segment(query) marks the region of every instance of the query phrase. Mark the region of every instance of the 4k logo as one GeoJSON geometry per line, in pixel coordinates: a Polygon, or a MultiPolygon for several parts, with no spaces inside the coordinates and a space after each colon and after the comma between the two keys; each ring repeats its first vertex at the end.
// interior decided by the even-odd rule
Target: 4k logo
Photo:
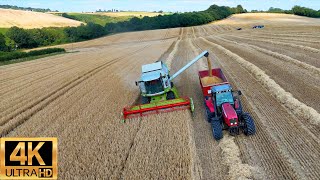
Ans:
{"type": "Polygon", "coordinates": [[[57,179],[57,138],[1,138],[0,151],[0,158],[2,159],[0,162],[0,179],[37,179],[41,178],[52,179],[57,179]]]}

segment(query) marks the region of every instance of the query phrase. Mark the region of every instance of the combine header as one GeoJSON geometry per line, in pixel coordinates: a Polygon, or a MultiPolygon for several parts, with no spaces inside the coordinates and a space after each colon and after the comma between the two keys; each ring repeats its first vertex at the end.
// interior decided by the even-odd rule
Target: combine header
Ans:
{"type": "Polygon", "coordinates": [[[142,67],[142,74],[140,80],[135,83],[140,88],[141,100],[141,104],[123,108],[123,117],[124,119],[148,115],[158,113],[189,109],[193,112],[194,110],[194,106],[192,98],[184,97],[180,97],[177,90],[172,81],[175,78],[196,62],[202,58],[203,56],[208,57],[209,53],[205,51],[191,61],[172,76],[169,75],[169,69],[164,63],[160,61],[155,63],[144,65],[142,67]]]}

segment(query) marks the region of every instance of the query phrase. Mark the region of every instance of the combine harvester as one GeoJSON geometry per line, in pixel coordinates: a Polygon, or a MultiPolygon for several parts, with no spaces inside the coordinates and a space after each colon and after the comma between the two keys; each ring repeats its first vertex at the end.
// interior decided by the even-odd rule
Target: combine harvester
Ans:
{"type": "Polygon", "coordinates": [[[241,129],[245,135],[251,135],[255,134],[255,127],[254,122],[252,118],[249,113],[243,112],[242,107],[240,100],[238,96],[242,94],[241,91],[233,91],[231,86],[222,72],[221,68],[212,69],[210,62],[208,59],[208,63],[209,71],[199,71],[199,75],[200,83],[204,97],[204,102],[206,110],[207,119],[209,123],[211,123],[214,138],[217,140],[223,138],[222,130],[228,130],[231,135],[238,135],[241,129]]]}
{"type": "Polygon", "coordinates": [[[179,110],[190,109],[192,113],[194,110],[194,106],[192,98],[184,97],[180,97],[177,90],[172,81],[175,78],[200,59],[204,56],[208,58],[209,52],[205,51],[191,61],[172,76],[169,75],[169,70],[167,66],[161,61],[155,63],[144,65],[142,67],[142,73],[140,81],[137,81],[136,84],[140,88],[141,100],[141,104],[129,107],[125,107],[122,112],[124,120],[128,118],[131,118],[139,116],[143,116],[156,113],[169,112],[179,110]]]}

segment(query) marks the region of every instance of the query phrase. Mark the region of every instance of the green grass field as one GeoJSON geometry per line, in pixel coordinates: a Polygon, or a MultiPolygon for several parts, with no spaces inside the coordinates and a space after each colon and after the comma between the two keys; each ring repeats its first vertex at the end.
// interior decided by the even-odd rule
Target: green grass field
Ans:
{"type": "Polygon", "coordinates": [[[132,17],[129,16],[113,17],[102,15],[95,14],[91,14],[73,13],[69,13],[67,14],[73,16],[77,19],[75,20],[81,21],[87,23],[91,22],[94,23],[99,24],[103,26],[104,26],[108,23],[114,23],[123,21],[127,21],[131,19],[132,17]]]}
{"type": "Polygon", "coordinates": [[[30,61],[38,59],[47,57],[51,56],[60,55],[58,54],[63,54],[66,52],[55,52],[57,53],[53,53],[41,55],[28,57],[12,60],[4,61],[0,61],[0,66],[2,66],[12,64],[28,61],[30,61]]]}
{"type": "Polygon", "coordinates": [[[4,35],[5,35],[5,34],[8,30],[8,28],[0,28],[0,33],[4,35]]]}

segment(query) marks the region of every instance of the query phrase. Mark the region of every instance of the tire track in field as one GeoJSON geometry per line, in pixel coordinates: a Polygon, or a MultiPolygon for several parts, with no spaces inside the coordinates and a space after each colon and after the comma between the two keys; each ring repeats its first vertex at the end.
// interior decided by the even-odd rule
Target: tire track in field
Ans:
{"type": "Polygon", "coordinates": [[[235,41],[243,43],[247,43],[251,45],[254,45],[258,47],[266,49],[283,54],[288,54],[293,58],[318,68],[320,67],[320,63],[318,60],[318,54],[316,53],[306,53],[306,51],[304,50],[299,49],[291,47],[287,47],[279,45],[275,45],[267,43],[263,43],[252,40],[247,39],[247,40],[234,36],[226,35],[222,35],[222,37],[226,39],[235,41]]]}
{"type": "MultiPolygon", "coordinates": [[[[33,73],[23,75],[9,80],[7,84],[11,84],[10,81],[23,77],[21,78],[24,78],[18,81],[15,81],[15,84],[19,84],[18,88],[14,86],[9,89],[6,87],[1,88],[0,91],[3,90],[5,90],[4,94],[0,92],[1,97],[2,96],[7,94],[10,93],[11,90],[15,89],[17,90],[31,86],[30,85],[30,84],[43,81],[43,80],[59,74],[70,71],[74,69],[83,67],[87,66],[93,63],[88,62],[86,63],[81,63],[80,67],[78,63],[73,63],[75,64],[70,66],[68,65],[66,69],[61,69],[61,67],[57,67],[51,66],[55,68],[48,67],[50,68],[45,68],[42,70],[46,70],[50,69],[50,72],[43,76],[43,73],[40,70],[33,73]],[[39,78],[28,81],[24,80],[26,79],[31,78],[26,76],[32,75],[32,76],[39,77],[39,78]],[[42,76],[37,76],[38,74],[42,75],[42,76]],[[25,76],[27,77],[24,77],[25,76]]],[[[5,83],[4,86],[6,85],[5,83]]]]}
{"type": "Polygon", "coordinates": [[[279,37],[280,36],[275,36],[271,34],[267,36],[265,36],[262,34],[256,34],[254,35],[250,34],[249,36],[245,36],[245,37],[250,38],[250,37],[259,38],[267,39],[276,40],[291,41],[301,42],[310,43],[318,43],[319,45],[320,41],[311,40],[301,39],[296,38],[298,37],[290,38],[286,38],[281,36],[279,37]]]}
{"type": "MultiPolygon", "coordinates": [[[[60,60],[58,59],[62,57],[60,56],[64,56],[66,54],[61,54],[53,56],[42,58],[41,57],[41,61],[28,61],[14,64],[10,65],[1,66],[0,69],[4,69],[6,71],[1,73],[4,77],[5,78],[1,79],[1,83],[10,80],[14,80],[12,79],[16,78],[20,76],[15,77],[11,77],[11,79],[6,77],[8,73],[9,74],[13,72],[12,71],[16,71],[20,72],[22,70],[26,69],[30,69],[30,67],[34,68],[35,65],[48,65],[48,60],[51,63],[49,67],[47,67],[47,69],[57,65],[59,62],[54,61],[56,60],[60,60]],[[8,71],[9,68],[11,71],[8,71]],[[52,59],[49,59],[50,58],[52,59]]],[[[28,75],[32,73],[36,73],[36,72],[44,70],[44,68],[29,72],[28,73],[23,75],[28,75]]]]}
{"type": "MultiPolygon", "coordinates": [[[[35,88],[34,86],[30,86],[30,84],[28,83],[24,85],[26,86],[16,88],[12,88],[12,90],[14,90],[17,92],[19,92],[19,96],[17,98],[13,99],[6,99],[6,102],[10,101],[11,102],[17,102],[13,104],[15,105],[10,106],[10,109],[4,106],[0,109],[7,108],[0,113],[1,114],[5,115],[6,114],[14,109],[19,111],[19,107],[23,107],[26,102],[32,102],[34,99],[34,97],[28,97],[28,95],[38,92],[39,92],[39,90],[43,89],[43,91],[47,91],[48,87],[48,84],[37,84],[41,86],[39,86],[35,88]],[[24,87],[30,89],[29,91],[26,91],[26,89],[23,89],[24,87]],[[19,90],[23,90],[20,94],[19,90]]],[[[82,67],[87,67],[88,69],[88,66],[82,65],[81,66],[77,65],[79,66],[69,69],[67,69],[63,71],[58,71],[58,73],[53,72],[50,76],[50,74],[41,78],[37,79],[34,81],[32,82],[37,82],[41,83],[42,81],[47,79],[51,77],[54,77],[54,81],[55,79],[57,81],[49,85],[52,87],[59,86],[61,83],[59,79],[57,78],[62,77],[66,76],[65,75],[60,73],[67,72],[73,69],[78,69],[82,67]],[[60,76],[56,76],[56,74],[58,75],[60,76]]],[[[10,89],[0,96],[2,96],[12,93],[12,92],[10,89]]],[[[92,68],[95,67],[99,66],[98,64],[94,64],[93,63],[92,68]]],[[[50,93],[56,91],[54,90],[50,91],[48,92],[50,93]]],[[[9,97],[11,96],[6,96],[9,97]]]]}
{"type": "Polygon", "coordinates": [[[287,38],[278,37],[266,36],[246,34],[245,35],[241,37],[250,38],[262,39],[270,41],[280,42],[284,43],[295,44],[300,46],[304,46],[316,49],[319,49],[320,46],[319,45],[320,41],[308,40],[301,39],[287,38]]]}
{"type": "Polygon", "coordinates": [[[142,51],[146,48],[150,46],[151,45],[147,45],[137,50],[132,53],[117,58],[105,63],[98,67],[93,69],[79,77],[66,84],[55,91],[26,107],[22,110],[13,114],[11,114],[7,117],[0,120],[0,137],[2,137],[9,133],[11,131],[16,127],[21,124],[28,119],[33,115],[44,108],[45,107],[56,99],[64,94],[71,89],[78,85],[85,80],[104,69],[109,66],[126,57],[131,56],[138,53],[142,51]],[[15,120],[13,119],[18,116],[18,119],[15,120]],[[13,120],[16,122],[11,122],[13,120]]]}
{"type": "Polygon", "coordinates": [[[250,38],[243,36],[227,35],[229,36],[243,39],[248,40],[252,40],[262,42],[268,43],[276,45],[280,45],[287,46],[300,49],[314,53],[320,53],[320,50],[318,49],[317,49],[307,46],[302,45],[294,44],[283,42],[268,40],[266,40],[250,38]]]}
{"type": "Polygon", "coordinates": [[[307,105],[311,107],[316,111],[320,112],[320,107],[318,106],[317,99],[320,101],[320,87],[317,87],[316,84],[320,83],[320,75],[309,75],[308,71],[296,66],[297,65],[287,63],[287,61],[282,61],[277,56],[276,58],[269,55],[266,56],[253,48],[250,47],[246,48],[233,43],[227,43],[221,40],[220,41],[212,38],[207,38],[212,42],[216,43],[225,48],[231,51],[236,54],[241,54],[243,58],[258,67],[262,70],[266,72],[266,74],[273,78],[283,89],[292,94],[293,97],[298,100],[302,103],[307,105]],[[299,91],[304,88],[303,92],[299,91]],[[294,81],[294,85],[290,83],[294,81]],[[310,96],[311,93],[314,96],[310,96]]]}
{"type": "MultiPolygon", "coordinates": [[[[202,179],[224,179],[227,172],[228,174],[228,167],[222,164],[221,154],[221,150],[218,146],[218,144],[213,138],[210,125],[206,121],[203,109],[202,92],[199,84],[198,79],[197,73],[198,69],[196,65],[193,65],[186,71],[176,78],[174,82],[176,86],[180,91],[181,95],[186,96],[193,97],[195,106],[195,113],[193,119],[194,120],[193,127],[194,136],[195,144],[196,149],[195,152],[199,160],[198,164],[200,177],[202,179]]],[[[175,66],[172,66],[171,72],[176,72],[187,63],[197,55],[193,48],[191,41],[194,36],[192,28],[185,28],[190,31],[188,31],[179,44],[177,52],[174,59],[172,63],[175,66]]]]}
{"type": "MultiPolygon", "coordinates": [[[[55,65],[51,66],[53,69],[57,69],[56,72],[60,72],[58,71],[60,70],[64,71],[69,69],[70,71],[73,67],[86,66],[93,63],[89,60],[79,60],[80,57],[83,56],[83,53],[81,53],[74,56],[68,56],[60,57],[59,61],[65,60],[65,58],[67,58],[71,59],[64,63],[55,63],[55,65]]],[[[40,71],[46,70],[49,68],[45,68],[41,69],[36,71],[37,72],[32,72],[29,74],[22,74],[15,78],[15,79],[20,78],[22,79],[16,83],[22,86],[25,85],[26,85],[31,82],[35,82],[35,80],[27,81],[24,83],[20,83],[20,81],[24,82],[25,79],[29,79],[31,78],[27,76],[30,75],[38,77],[35,75],[40,74],[43,78],[43,74],[48,73],[47,75],[45,76],[49,76],[53,74],[54,73],[49,73],[46,71],[45,73],[39,72],[40,71]]],[[[104,56],[103,54],[99,54],[98,58],[103,58],[104,56]]],[[[115,50],[117,50],[117,48],[111,48],[110,51],[115,50]]],[[[6,83],[8,84],[13,79],[9,79],[11,80],[6,83]]],[[[32,66],[38,66],[38,65],[39,64],[35,64],[32,66]]],[[[42,65],[43,64],[39,65],[39,68],[42,66],[42,65]]],[[[130,47],[126,48],[124,49],[129,49],[130,47]]],[[[54,61],[55,59],[54,60],[50,60],[50,61],[54,61]]]]}
{"type": "MultiPolygon", "coordinates": [[[[320,36],[312,35],[304,35],[295,33],[291,34],[290,33],[286,34],[271,33],[267,33],[265,32],[263,33],[251,33],[254,35],[262,35],[267,36],[278,37],[283,38],[281,37],[286,37],[291,39],[300,38],[306,38],[315,39],[320,38],[320,36]]],[[[302,39],[300,40],[304,40],[306,39],[302,39]]]]}
{"type": "Polygon", "coordinates": [[[241,46],[247,46],[259,51],[263,53],[279,59],[296,65],[303,68],[307,70],[312,74],[317,76],[320,75],[320,68],[318,68],[314,66],[308,64],[298,60],[286,55],[272,51],[269,50],[264,48],[261,48],[257,46],[251,44],[245,43],[240,43],[236,41],[231,41],[231,40],[220,37],[214,37],[216,38],[223,41],[231,43],[240,45],[241,46]]]}
{"type": "MultiPolygon", "coordinates": [[[[5,99],[4,102],[8,102],[9,100],[12,104],[12,102],[17,102],[14,105],[9,108],[5,106],[1,106],[1,109],[6,108],[6,110],[2,111],[0,114],[4,115],[8,112],[12,111],[13,108],[15,111],[10,113],[19,112],[21,108],[21,107],[25,106],[25,103],[34,101],[34,97],[27,96],[35,92],[39,92],[42,88],[44,92],[48,91],[48,84],[39,83],[39,87],[34,85],[32,86],[31,87],[28,83],[26,86],[27,89],[23,89],[21,90],[25,90],[20,93],[19,91],[20,87],[19,89],[15,89],[15,91],[19,92],[18,98],[13,99],[8,96],[6,96],[10,98],[5,99]]],[[[76,68],[80,70],[79,71],[74,73],[76,77],[78,77],[82,74],[79,73],[84,73],[91,69],[100,65],[105,62],[102,58],[97,64],[96,62],[92,63],[91,61],[85,61],[84,63],[80,63],[76,68]],[[87,67],[83,69],[85,70],[81,70],[81,67],[87,67]],[[90,66],[88,66],[88,63],[91,63],[90,66]]],[[[49,85],[54,87],[55,84],[58,88],[59,87],[73,79],[74,79],[73,75],[69,73],[67,75],[68,79],[62,81],[58,78],[63,77],[67,74],[60,74],[57,76],[53,73],[52,73],[47,76],[54,80],[54,82],[49,85]]],[[[48,93],[54,92],[56,90],[54,89],[50,89],[48,93]]],[[[40,80],[38,79],[39,82],[42,82],[42,77],[40,80]]],[[[12,91],[7,91],[7,93],[12,93],[12,91]]],[[[103,57],[103,54],[99,56],[103,57]]]]}
{"type": "MultiPolygon", "coordinates": [[[[219,155],[220,153],[220,149],[217,145],[219,144],[213,140],[209,125],[205,120],[204,111],[200,108],[203,106],[202,97],[200,86],[197,80],[197,69],[195,64],[182,74],[176,78],[174,82],[176,87],[180,90],[180,94],[184,96],[197,97],[193,98],[196,110],[195,111],[194,121],[193,125],[196,150],[196,154],[198,155],[200,162],[200,166],[202,170],[202,175],[201,179],[215,179],[213,178],[222,179],[223,177],[223,173],[227,171],[226,169],[227,167],[222,165],[218,163],[221,159],[219,155]],[[216,168],[209,168],[214,167],[216,168]]],[[[190,38],[185,38],[187,39],[182,39],[179,45],[177,53],[172,64],[174,65],[171,70],[171,72],[175,72],[185,65],[188,61],[194,58],[195,52],[191,51],[190,44],[190,38]]]]}
{"type": "Polygon", "coordinates": [[[291,94],[287,92],[259,68],[253,64],[239,56],[226,49],[222,46],[216,44],[203,38],[201,38],[205,41],[209,41],[207,42],[212,43],[212,45],[225,52],[226,55],[231,57],[245,67],[252,73],[257,76],[257,78],[270,92],[271,93],[282,103],[296,115],[302,118],[304,118],[310,121],[311,123],[318,124],[320,123],[320,116],[318,112],[312,108],[307,106],[303,103],[294,98],[291,94]]]}

